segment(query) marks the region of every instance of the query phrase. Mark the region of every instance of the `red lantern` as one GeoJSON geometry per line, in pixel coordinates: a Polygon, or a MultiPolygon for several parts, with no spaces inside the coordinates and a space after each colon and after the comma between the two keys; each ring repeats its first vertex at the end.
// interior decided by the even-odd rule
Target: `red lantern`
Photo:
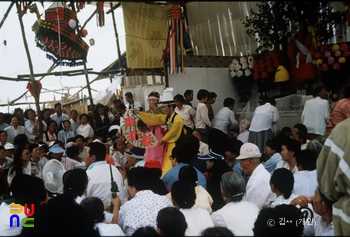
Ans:
{"type": "MultiPolygon", "coordinates": [[[[35,82],[36,90],[39,98],[40,91],[41,93],[42,85],[40,81],[33,81],[35,82]]],[[[29,91],[32,96],[35,97],[33,86],[31,81],[30,81],[27,83],[27,87],[26,87],[29,91]]]]}

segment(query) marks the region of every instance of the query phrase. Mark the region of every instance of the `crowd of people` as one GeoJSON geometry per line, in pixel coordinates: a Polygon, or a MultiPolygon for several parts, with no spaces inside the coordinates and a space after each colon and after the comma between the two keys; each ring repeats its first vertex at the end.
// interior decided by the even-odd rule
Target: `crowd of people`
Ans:
{"type": "Polygon", "coordinates": [[[148,96],[149,109],[135,100],[131,91],[124,94],[124,102],[118,98],[110,105],[96,104],[92,112],[87,114],[72,110],[68,116],[64,111],[61,103],[55,104],[54,108],[41,111],[41,122],[33,109],[16,109],[13,114],[0,114],[0,236],[18,236],[58,235],[63,236],[250,236],[272,235],[315,236],[349,235],[349,186],[349,152],[346,148],[350,143],[348,136],[350,128],[350,86],[344,90],[344,98],[330,105],[323,86],[316,86],[313,92],[313,99],[306,101],[299,122],[273,132],[273,127],[278,123],[279,117],[275,98],[265,98],[255,110],[252,119],[240,118],[240,114],[234,112],[235,100],[230,97],[224,98],[222,108],[215,113],[212,106],[218,95],[205,89],[199,89],[196,95],[198,101],[197,106],[193,107],[194,91],[189,89],[182,94],[172,95],[172,90],[164,90],[163,95],[153,91],[148,96]],[[44,180],[44,168],[53,158],[63,165],[62,187],[56,192],[49,191],[44,180]],[[151,146],[136,146],[131,135],[125,131],[129,116],[137,118],[136,129],[152,133],[157,141],[151,146]],[[35,217],[21,225],[11,216],[11,204],[27,205],[28,211],[19,214],[19,218],[35,217]],[[34,222],[34,228],[26,228],[34,222]]]}

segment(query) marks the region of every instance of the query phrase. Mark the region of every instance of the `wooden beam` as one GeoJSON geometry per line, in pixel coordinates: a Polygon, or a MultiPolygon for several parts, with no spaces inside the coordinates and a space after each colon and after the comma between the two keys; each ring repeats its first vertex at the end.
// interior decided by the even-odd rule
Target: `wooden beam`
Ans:
{"type": "Polygon", "coordinates": [[[97,10],[96,8],[95,10],[91,15],[84,23],[81,29],[84,29],[87,24],[92,18],[95,14],[96,14],[97,10]]]}
{"type": "Polygon", "coordinates": [[[114,3],[110,2],[111,9],[106,12],[106,14],[108,14],[112,12],[114,12],[114,10],[121,6],[121,2],[120,2],[117,4],[113,6],[113,4],[114,3]]]}
{"type": "Polygon", "coordinates": [[[17,13],[20,24],[23,41],[23,45],[24,44],[27,57],[30,71],[30,77],[32,84],[33,91],[35,102],[38,119],[39,129],[39,136],[37,137],[41,142],[43,135],[43,131],[42,116],[40,108],[39,99],[40,94],[39,93],[38,89],[36,86],[36,81],[34,75],[33,67],[30,53],[25,34],[24,26],[22,18],[23,18],[23,14],[19,13],[17,13]]]}
{"type": "Polygon", "coordinates": [[[8,16],[9,13],[15,3],[15,1],[12,1],[10,5],[5,13],[1,22],[0,23],[0,30],[5,21],[8,16]]]}
{"type": "MultiPolygon", "coordinates": [[[[84,68],[80,70],[76,70],[68,71],[57,72],[41,73],[33,74],[34,77],[45,76],[51,76],[49,75],[58,76],[63,76],[61,75],[68,76],[74,76],[85,75],[86,73],[84,68]]],[[[122,72],[122,70],[116,69],[117,70],[102,71],[104,72],[89,71],[92,70],[90,67],[89,69],[85,69],[88,71],[88,74],[104,75],[120,73],[122,72]]],[[[19,81],[29,81],[31,76],[30,74],[22,74],[17,76],[17,79],[13,78],[7,78],[8,79],[19,81]]],[[[0,79],[6,80],[6,78],[5,78],[0,76],[0,79]]]]}

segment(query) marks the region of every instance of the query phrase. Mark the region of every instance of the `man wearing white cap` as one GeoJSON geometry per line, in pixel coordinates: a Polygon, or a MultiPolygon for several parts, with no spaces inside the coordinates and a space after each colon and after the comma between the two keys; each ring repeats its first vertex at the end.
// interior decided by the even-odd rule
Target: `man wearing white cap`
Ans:
{"type": "Polygon", "coordinates": [[[264,167],[260,162],[260,158],[262,154],[260,153],[259,149],[255,144],[251,143],[246,143],[241,146],[240,155],[236,159],[240,160],[243,171],[247,175],[251,175],[247,183],[245,196],[243,196],[243,200],[251,202],[257,205],[260,209],[271,202],[276,200],[276,195],[272,192],[269,184],[271,175],[264,167]]]}

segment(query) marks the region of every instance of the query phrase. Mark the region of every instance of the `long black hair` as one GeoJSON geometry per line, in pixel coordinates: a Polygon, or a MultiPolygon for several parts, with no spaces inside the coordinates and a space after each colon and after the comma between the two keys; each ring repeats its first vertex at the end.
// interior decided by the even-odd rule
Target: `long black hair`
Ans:
{"type": "Polygon", "coordinates": [[[283,195],[285,199],[288,199],[291,195],[293,190],[294,184],[294,177],[292,173],[289,169],[283,168],[279,168],[274,171],[271,177],[270,183],[274,185],[283,195]]]}

